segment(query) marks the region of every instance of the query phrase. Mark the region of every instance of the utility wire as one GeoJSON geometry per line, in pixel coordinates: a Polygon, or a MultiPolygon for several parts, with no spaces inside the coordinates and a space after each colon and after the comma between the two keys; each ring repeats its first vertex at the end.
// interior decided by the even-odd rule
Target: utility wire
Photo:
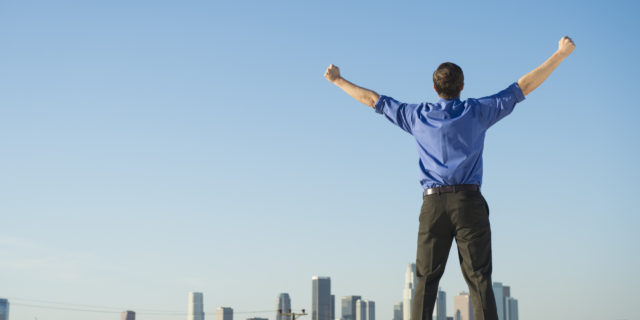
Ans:
{"type": "MultiPolygon", "coordinates": [[[[83,312],[106,313],[120,313],[125,310],[134,310],[137,314],[146,315],[185,315],[186,312],[171,310],[146,309],[126,308],[78,304],[31,299],[13,298],[8,298],[11,304],[11,305],[27,307],[50,309],[83,312]]],[[[259,311],[234,311],[234,314],[241,314],[274,313],[278,310],[261,310],[259,311]]],[[[205,313],[215,313],[215,311],[209,311],[205,311],[205,313]]]]}
{"type": "MultiPolygon", "coordinates": [[[[7,298],[11,301],[14,301],[32,303],[32,302],[48,304],[63,306],[74,307],[92,308],[97,309],[112,309],[120,312],[129,308],[114,307],[108,306],[87,305],[83,304],[76,304],[61,302],[42,300],[31,299],[15,298],[7,298]]],[[[144,309],[136,309],[142,311],[156,312],[175,313],[179,313],[179,311],[173,310],[144,309]]]]}
{"type": "Polygon", "coordinates": [[[18,303],[12,302],[10,301],[11,306],[21,306],[38,308],[51,309],[59,310],[76,311],[86,312],[105,313],[121,313],[121,311],[96,310],[88,309],[68,308],[64,307],[46,306],[30,304],[18,303]]]}

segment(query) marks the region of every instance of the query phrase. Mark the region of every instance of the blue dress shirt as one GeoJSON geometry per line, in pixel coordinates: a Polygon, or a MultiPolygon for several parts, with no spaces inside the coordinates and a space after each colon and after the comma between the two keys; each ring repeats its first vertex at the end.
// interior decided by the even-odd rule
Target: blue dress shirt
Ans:
{"type": "Polygon", "coordinates": [[[390,97],[381,95],[375,106],[375,111],[384,115],[390,121],[405,131],[413,135],[417,143],[419,156],[420,182],[424,189],[441,186],[461,184],[475,184],[480,186],[482,182],[482,155],[484,144],[485,133],[488,128],[512,112],[516,103],[521,102],[525,97],[517,83],[513,83],[506,89],[494,95],[477,99],[468,99],[464,101],[457,99],[447,100],[441,99],[434,103],[426,103],[414,104],[402,103],[390,97]]]}

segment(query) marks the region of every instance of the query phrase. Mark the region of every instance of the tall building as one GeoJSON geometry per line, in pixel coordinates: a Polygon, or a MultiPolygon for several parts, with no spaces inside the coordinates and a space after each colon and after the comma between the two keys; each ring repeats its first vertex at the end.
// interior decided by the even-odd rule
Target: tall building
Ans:
{"type": "Polygon", "coordinates": [[[504,310],[505,310],[504,305],[504,291],[503,286],[501,282],[494,282],[493,285],[493,290],[495,298],[498,316],[499,320],[507,320],[505,319],[504,310]]]}
{"type": "Polygon", "coordinates": [[[355,302],[356,307],[355,320],[375,320],[375,303],[374,301],[366,300],[362,300],[360,299],[355,302]]]}
{"type": "Polygon", "coordinates": [[[187,316],[187,320],[204,320],[203,296],[203,294],[199,292],[190,292],[189,294],[188,311],[187,316]]]}
{"type": "Polygon", "coordinates": [[[366,302],[367,318],[366,320],[375,320],[375,302],[373,301],[368,300],[364,302],[366,302]]]}
{"type": "Polygon", "coordinates": [[[9,318],[9,301],[6,299],[0,299],[0,320],[8,320],[9,318]]]}
{"type": "Polygon", "coordinates": [[[511,297],[511,287],[503,285],[501,282],[493,282],[493,293],[496,297],[496,306],[498,310],[498,318],[501,320],[518,320],[518,300],[511,297]]]}
{"type": "Polygon", "coordinates": [[[394,305],[393,314],[393,320],[403,320],[403,302],[399,302],[394,305]]]}
{"type": "Polygon", "coordinates": [[[493,282],[493,289],[496,301],[496,304],[498,312],[499,320],[518,320],[518,304],[517,299],[511,297],[511,291],[509,286],[505,286],[499,282],[493,282]]]}
{"type": "Polygon", "coordinates": [[[504,311],[503,310],[504,318],[504,319],[508,320],[509,318],[508,314],[507,313],[507,301],[510,296],[510,287],[503,284],[503,298],[502,296],[503,301],[503,305],[504,311]]]}
{"type": "Polygon", "coordinates": [[[334,320],[335,314],[334,297],[331,293],[331,282],[329,277],[314,276],[312,279],[312,320],[334,320]]]}
{"type": "Polygon", "coordinates": [[[361,299],[361,296],[357,296],[353,295],[351,296],[345,296],[341,298],[341,319],[344,320],[355,320],[356,312],[356,302],[361,299]]]}
{"type": "Polygon", "coordinates": [[[135,312],[133,311],[123,311],[121,315],[121,320],[135,320],[135,312]]]}
{"type": "Polygon", "coordinates": [[[333,295],[330,295],[330,316],[331,320],[334,320],[335,318],[335,295],[331,294],[333,295]]]}
{"type": "Polygon", "coordinates": [[[233,320],[233,309],[229,307],[218,307],[216,311],[216,320],[233,320]]]}
{"type": "Polygon", "coordinates": [[[433,320],[446,320],[446,293],[439,288],[438,289],[438,290],[434,309],[432,317],[433,320]]]}
{"type": "Polygon", "coordinates": [[[363,300],[357,300],[356,305],[356,313],[355,320],[367,320],[367,305],[365,301],[363,300]]]}
{"type": "Polygon", "coordinates": [[[282,314],[290,313],[291,311],[291,301],[288,293],[281,293],[278,297],[276,310],[279,310],[276,314],[276,320],[290,320],[292,316],[286,316],[282,314]]]}
{"type": "Polygon", "coordinates": [[[411,320],[411,311],[413,299],[414,291],[416,283],[416,268],[415,263],[410,263],[407,267],[405,275],[405,284],[403,292],[403,320],[411,320]]]}
{"type": "Polygon", "coordinates": [[[506,307],[505,312],[506,320],[518,320],[518,300],[514,298],[510,297],[508,297],[505,301],[505,305],[506,307]]]}
{"type": "Polygon", "coordinates": [[[474,320],[472,307],[471,298],[469,294],[465,292],[461,292],[459,295],[454,297],[454,309],[453,316],[454,320],[474,320]]]}
{"type": "Polygon", "coordinates": [[[358,296],[350,296],[359,298],[354,302],[355,310],[354,316],[354,320],[375,320],[375,302],[368,300],[363,300],[358,296]]]}

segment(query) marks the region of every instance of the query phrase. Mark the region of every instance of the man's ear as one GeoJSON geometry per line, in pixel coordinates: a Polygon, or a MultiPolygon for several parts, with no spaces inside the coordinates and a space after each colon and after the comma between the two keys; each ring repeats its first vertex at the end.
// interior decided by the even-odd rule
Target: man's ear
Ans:
{"type": "Polygon", "coordinates": [[[464,88],[464,82],[461,89],[461,92],[464,88]]]}

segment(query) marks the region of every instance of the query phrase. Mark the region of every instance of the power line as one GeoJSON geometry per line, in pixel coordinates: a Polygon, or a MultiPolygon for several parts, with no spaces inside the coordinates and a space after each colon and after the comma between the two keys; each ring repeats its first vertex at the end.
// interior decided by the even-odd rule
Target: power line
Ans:
{"type": "Polygon", "coordinates": [[[108,309],[121,310],[120,308],[104,306],[89,305],[81,304],[76,304],[60,302],[41,300],[32,299],[14,298],[8,298],[9,300],[14,301],[34,302],[39,303],[51,304],[64,306],[81,307],[95,308],[102,309],[108,309]]]}
{"type": "Polygon", "coordinates": [[[262,311],[236,311],[232,312],[235,314],[239,314],[256,313],[273,313],[279,311],[277,310],[264,310],[262,311]]]}
{"type": "MultiPolygon", "coordinates": [[[[121,312],[122,310],[131,309],[129,308],[116,307],[106,306],[90,305],[61,302],[42,300],[31,299],[17,298],[7,298],[11,301],[17,301],[34,302],[48,304],[63,306],[76,307],[83,307],[97,309],[111,309],[121,312]]],[[[144,309],[136,309],[142,311],[157,312],[176,313],[180,313],[179,311],[173,310],[144,309]]]]}
{"type": "MultiPolygon", "coordinates": [[[[186,312],[171,310],[147,309],[127,308],[106,306],[102,306],[78,304],[31,299],[13,298],[8,298],[12,305],[17,306],[48,309],[82,312],[107,313],[111,314],[116,313],[120,313],[125,310],[134,310],[137,314],[146,315],[186,315],[186,312]]],[[[279,310],[259,310],[257,311],[234,311],[234,314],[241,314],[274,313],[279,310]]],[[[215,313],[215,311],[208,310],[206,313],[215,313]]]]}
{"type": "Polygon", "coordinates": [[[96,310],[88,309],[68,308],[64,307],[46,306],[41,305],[29,304],[10,302],[12,307],[13,306],[22,306],[38,308],[51,309],[59,310],[74,311],[88,312],[103,313],[120,313],[121,311],[96,310]]]}

